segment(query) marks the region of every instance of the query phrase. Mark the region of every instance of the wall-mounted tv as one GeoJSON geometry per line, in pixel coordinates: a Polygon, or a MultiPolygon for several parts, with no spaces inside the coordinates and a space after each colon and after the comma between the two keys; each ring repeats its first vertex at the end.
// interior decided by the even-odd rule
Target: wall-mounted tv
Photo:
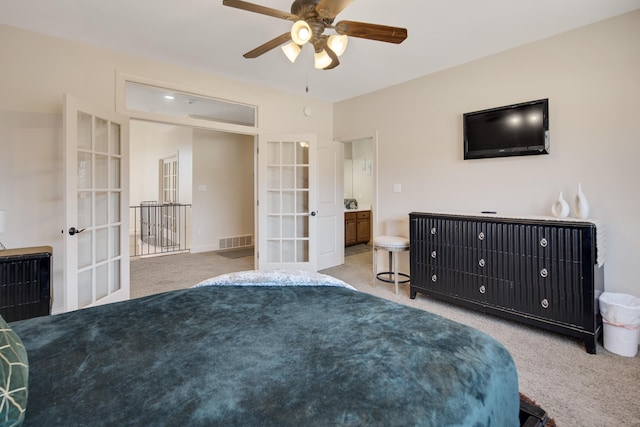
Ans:
{"type": "Polygon", "coordinates": [[[549,154],[549,121],[548,98],[463,114],[464,152],[464,159],[472,159],[543,154],[549,154]]]}

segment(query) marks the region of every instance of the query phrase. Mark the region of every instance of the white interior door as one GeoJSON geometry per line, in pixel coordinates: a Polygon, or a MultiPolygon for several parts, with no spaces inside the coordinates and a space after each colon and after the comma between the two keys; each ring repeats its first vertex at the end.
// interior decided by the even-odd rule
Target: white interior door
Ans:
{"type": "Polygon", "coordinates": [[[318,269],[321,270],[343,264],[344,260],[344,168],[343,162],[344,152],[344,143],[320,139],[318,146],[318,259],[318,269]]]}
{"type": "Polygon", "coordinates": [[[315,135],[260,135],[259,140],[258,166],[259,186],[258,213],[259,219],[258,250],[258,268],[266,270],[271,269],[280,269],[317,271],[317,250],[316,246],[317,226],[316,140],[315,135]]]}
{"type": "Polygon", "coordinates": [[[96,107],[85,101],[66,95],[64,101],[65,160],[64,165],[66,185],[65,194],[65,268],[64,272],[66,288],[65,301],[65,311],[121,300],[129,299],[128,183],[129,167],[128,118],[96,107]]]}

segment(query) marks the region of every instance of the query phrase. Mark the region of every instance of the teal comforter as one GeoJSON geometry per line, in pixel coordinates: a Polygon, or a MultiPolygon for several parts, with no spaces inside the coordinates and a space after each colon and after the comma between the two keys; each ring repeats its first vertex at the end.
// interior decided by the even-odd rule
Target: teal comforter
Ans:
{"type": "Polygon", "coordinates": [[[271,425],[310,426],[363,425],[386,426],[518,426],[519,395],[515,365],[506,349],[492,338],[476,330],[432,314],[349,289],[329,286],[285,287],[257,286],[211,286],[188,289],[52,316],[30,319],[10,324],[24,342],[30,363],[29,394],[25,425],[36,426],[215,426],[254,426],[271,425]]]}

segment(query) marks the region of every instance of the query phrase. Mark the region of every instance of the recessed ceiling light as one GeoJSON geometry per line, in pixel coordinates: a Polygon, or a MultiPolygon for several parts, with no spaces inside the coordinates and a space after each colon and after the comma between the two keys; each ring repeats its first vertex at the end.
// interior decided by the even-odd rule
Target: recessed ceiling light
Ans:
{"type": "Polygon", "coordinates": [[[169,100],[173,100],[176,98],[172,95],[166,95],[165,94],[164,99],[169,100]]]}

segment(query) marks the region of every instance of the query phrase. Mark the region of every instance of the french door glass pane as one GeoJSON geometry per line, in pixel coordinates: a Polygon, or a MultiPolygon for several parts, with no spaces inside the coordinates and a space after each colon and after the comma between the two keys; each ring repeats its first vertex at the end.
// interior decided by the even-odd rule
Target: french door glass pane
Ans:
{"type": "Polygon", "coordinates": [[[100,228],[95,231],[96,236],[95,240],[96,246],[96,262],[100,262],[105,261],[108,257],[108,228],[100,228]]]}
{"type": "Polygon", "coordinates": [[[109,146],[108,142],[108,123],[106,120],[96,117],[95,122],[95,151],[102,153],[108,153],[109,146]]]}
{"type": "Polygon", "coordinates": [[[309,244],[308,240],[301,240],[296,242],[296,247],[297,251],[296,254],[296,258],[297,262],[308,262],[309,260],[309,249],[308,244],[309,244]]]}
{"type": "Polygon", "coordinates": [[[92,223],[92,201],[91,192],[78,192],[77,209],[78,223],[77,227],[80,229],[91,227],[92,223]]]}
{"type": "Polygon", "coordinates": [[[120,226],[112,226],[110,229],[110,250],[109,254],[110,258],[120,256],[121,252],[120,247],[120,230],[121,230],[120,226]]]}
{"type": "Polygon", "coordinates": [[[286,216],[282,216],[282,237],[290,238],[295,237],[295,216],[288,215],[286,216]]]}
{"type": "Polygon", "coordinates": [[[267,244],[268,262],[275,263],[276,263],[280,262],[281,258],[280,257],[280,241],[268,241],[267,244]]]}
{"type": "Polygon", "coordinates": [[[269,189],[280,188],[280,168],[271,166],[267,168],[267,188],[269,189]]]}
{"type": "Polygon", "coordinates": [[[110,212],[109,217],[109,221],[112,223],[120,222],[121,218],[120,207],[122,206],[120,205],[121,193],[119,192],[110,192],[110,199],[109,210],[110,212]]]}
{"type": "Polygon", "coordinates": [[[78,268],[83,268],[88,266],[92,264],[93,258],[93,244],[92,233],[91,229],[86,231],[75,235],[77,238],[78,268]]]}
{"type": "Polygon", "coordinates": [[[292,189],[296,188],[295,179],[295,168],[292,166],[288,166],[286,167],[282,167],[282,188],[288,189],[292,189]]]}
{"type": "Polygon", "coordinates": [[[79,307],[83,307],[93,302],[93,284],[92,282],[93,270],[86,270],[78,273],[78,303],[79,307]]]}
{"type": "Polygon", "coordinates": [[[296,196],[294,191],[283,191],[282,194],[282,213],[295,213],[295,206],[296,206],[295,202],[295,198],[296,196]]]}
{"type": "Polygon", "coordinates": [[[114,260],[110,262],[111,269],[110,280],[110,284],[109,286],[110,292],[115,292],[121,288],[120,265],[120,260],[114,260]]]}
{"type": "Polygon", "coordinates": [[[96,267],[96,299],[103,298],[109,294],[108,269],[108,264],[103,264],[96,267]]]}
{"type": "Polygon", "coordinates": [[[308,237],[309,233],[309,217],[307,216],[298,216],[297,218],[296,229],[296,235],[295,237],[301,238],[308,237]]]}
{"type": "Polygon", "coordinates": [[[309,170],[308,166],[298,166],[296,169],[296,183],[295,188],[302,189],[307,189],[309,186],[309,170]]]}
{"type": "Polygon", "coordinates": [[[91,153],[82,152],[78,152],[78,163],[77,188],[80,189],[92,189],[92,157],[91,153]]]}
{"type": "Polygon", "coordinates": [[[278,214],[281,212],[280,203],[280,193],[276,191],[269,191],[267,194],[267,210],[268,214],[278,214]]]}
{"type": "Polygon", "coordinates": [[[267,216],[267,238],[277,238],[281,237],[280,217],[276,216],[267,216]]]}
{"type": "Polygon", "coordinates": [[[291,165],[295,164],[295,142],[282,142],[281,164],[286,165],[291,165]]]}
{"type": "Polygon", "coordinates": [[[282,262],[296,262],[295,254],[296,244],[295,240],[283,240],[282,257],[282,262]]]}
{"type": "Polygon", "coordinates": [[[121,189],[120,177],[120,173],[121,161],[119,158],[115,158],[111,157],[109,161],[110,162],[109,185],[110,189],[121,189]]]}
{"type": "Polygon", "coordinates": [[[300,192],[296,192],[296,203],[295,212],[298,213],[305,213],[309,211],[309,199],[308,192],[306,191],[298,191],[300,192]]]}
{"type": "Polygon", "coordinates": [[[303,165],[301,164],[308,165],[309,163],[309,144],[306,142],[299,142],[296,146],[296,163],[299,165],[303,165]]]}
{"type": "Polygon", "coordinates": [[[108,160],[108,156],[95,154],[95,169],[96,167],[95,176],[95,181],[96,179],[95,187],[100,189],[104,189],[108,188],[108,167],[109,165],[108,160]]]}
{"type": "Polygon", "coordinates": [[[95,192],[95,224],[98,226],[107,224],[108,220],[108,192],[95,192]]]}

